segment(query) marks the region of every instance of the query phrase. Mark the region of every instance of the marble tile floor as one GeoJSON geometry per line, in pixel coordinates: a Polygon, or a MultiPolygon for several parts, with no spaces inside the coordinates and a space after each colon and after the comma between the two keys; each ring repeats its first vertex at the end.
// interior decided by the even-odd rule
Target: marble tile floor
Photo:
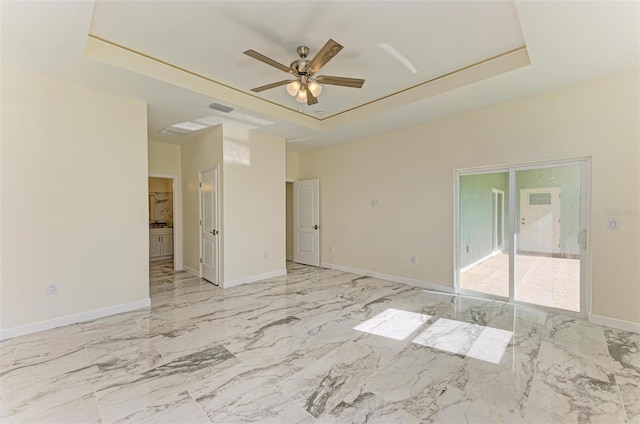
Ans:
{"type": "Polygon", "coordinates": [[[9,423],[355,423],[640,423],[640,335],[591,325],[584,320],[491,301],[437,293],[397,283],[331,270],[288,263],[288,276],[223,290],[184,272],[174,272],[169,261],[151,264],[151,308],[10,339],[0,343],[0,422],[9,423]]]}

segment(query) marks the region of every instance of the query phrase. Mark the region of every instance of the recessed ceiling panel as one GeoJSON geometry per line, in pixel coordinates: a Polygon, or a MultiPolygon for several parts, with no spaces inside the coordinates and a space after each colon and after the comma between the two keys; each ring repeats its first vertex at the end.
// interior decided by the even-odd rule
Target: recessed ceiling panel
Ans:
{"type": "Polygon", "coordinates": [[[96,2],[90,33],[94,36],[272,102],[316,116],[315,111],[321,110],[325,118],[394,94],[438,77],[518,48],[525,44],[514,3],[510,1],[338,2],[227,2],[101,1],[96,2]],[[316,105],[310,106],[296,102],[282,86],[258,93],[251,93],[252,88],[291,78],[288,74],[243,54],[247,50],[252,49],[287,66],[297,58],[296,48],[301,45],[309,46],[311,59],[329,39],[335,40],[345,48],[325,65],[318,74],[366,79],[362,89],[325,85],[316,105]]]}

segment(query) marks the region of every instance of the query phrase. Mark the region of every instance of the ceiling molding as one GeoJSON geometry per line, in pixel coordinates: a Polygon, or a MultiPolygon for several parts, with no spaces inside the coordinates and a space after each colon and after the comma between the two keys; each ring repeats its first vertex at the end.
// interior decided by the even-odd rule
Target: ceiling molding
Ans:
{"type": "Polygon", "coordinates": [[[320,119],[253,95],[185,69],[94,35],[89,34],[84,56],[183,88],[215,98],[234,105],[244,107],[266,115],[321,132],[354,122],[364,118],[410,104],[477,82],[529,65],[530,61],[526,46],[522,46],[517,48],[472,64],[413,86],[336,114],[320,119]]]}
{"type": "Polygon", "coordinates": [[[461,68],[397,92],[345,111],[333,115],[323,120],[323,130],[330,129],[368,117],[410,104],[472,84],[481,81],[527,66],[531,64],[526,46],[522,46],[512,50],[461,68]]]}
{"type": "Polygon", "coordinates": [[[244,92],[206,77],[144,54],[93,35],[89,33],[84,53],[86,57],[179,87],[212,97],[239,107],[244,107],[266,115],[319,131],[321,130],[320,122],[318,118],[297,111],[244,92]]]}

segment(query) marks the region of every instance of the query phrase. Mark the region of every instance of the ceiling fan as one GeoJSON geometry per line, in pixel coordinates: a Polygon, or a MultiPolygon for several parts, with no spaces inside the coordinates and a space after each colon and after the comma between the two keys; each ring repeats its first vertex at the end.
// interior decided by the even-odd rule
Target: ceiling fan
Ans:
{"type": "Polygon", "coordinates": [[[297,79],[291,80],[285,80],[250,89],[254,92],[260,92],[287,84],[287,91],[291,96],[295,96],[297,101],[301,103],[305,102],[309,105],[318,104],[317,98],[323,89],[319,83],[356,88],[361,88],[365,80],[361,79],[331,76],[322,75],[316,77],[315,74],[327,63],[343,49],[342,45],[330,39],[311,60],[307,59],[310,49],[306,46],[298,46],[297,52],[300,58],[293,61],[289,67],[282,64],[253,50],[246,50],[244,54],[292,75],[297,79]]]}

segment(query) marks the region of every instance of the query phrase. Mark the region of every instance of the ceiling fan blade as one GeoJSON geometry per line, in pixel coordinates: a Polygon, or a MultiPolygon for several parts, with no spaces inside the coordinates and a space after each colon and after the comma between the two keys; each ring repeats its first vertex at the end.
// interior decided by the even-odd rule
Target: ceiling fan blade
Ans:
{"type": "Polygon", "coordinates": [[[289,67],[282,64],[253,50],[248,50],[243,53],[245,54],[264,63],[265,63],[285,72],[294,74],[293,72],[289,67]]]}
{"type": "Polygon", "coordinates": [[[318,103],[318,101],[316,97],[314,97],[307,85],[306,89],[307,97],[307,104],[310,106],[318,103]]]}
{"type": "Polygon", "coordinates": [[[282,81],[281,81],[269,84],[255,88],[251,89],[251,91],[256,92],[261,92],[270,89],[289,84],[293,80],[284,80],[282,81]]]}
{"type": "Polygon", "coordinates": [[[322,48],[314,57],[309,64],[307,68],[307,72],[311,74],[315,74],[317,72],[328,62],[342,50],[343,46],[331,39],[322,47],[322,48]]]}
{"type": "Polygon", "coordinates": [[[316,78],[319,83],[330,85],[335,85],[356,88],[361,88],[365,81],[364,79],[348,78],[344,77],[328,76],[319,76],[316,78]]]}

